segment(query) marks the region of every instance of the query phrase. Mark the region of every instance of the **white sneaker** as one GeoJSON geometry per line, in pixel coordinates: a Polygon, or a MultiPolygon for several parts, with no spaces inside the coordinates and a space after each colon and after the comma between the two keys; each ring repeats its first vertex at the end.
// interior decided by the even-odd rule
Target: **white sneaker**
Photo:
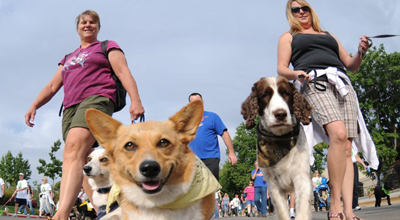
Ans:
{"type": "Polygon", "coordinates": [[[361,207],[359,206],[357,206],[352,210],[356,211],[361,210],[361,207]]]}
{"type": "Polygon", "coordinates": [[[17,217],[17,215],[15,214],[13,214],[12,217],[17,217]]]}
{"type": "Polygon", "coordinates": [[[30,218],[30,214],[27,214],[27,218],[30,218]]]}
{"type": "Polygon", "coordinates": [[[295,218],[295,213],[294,212],[290,212],[290,218],[295,218]]]}

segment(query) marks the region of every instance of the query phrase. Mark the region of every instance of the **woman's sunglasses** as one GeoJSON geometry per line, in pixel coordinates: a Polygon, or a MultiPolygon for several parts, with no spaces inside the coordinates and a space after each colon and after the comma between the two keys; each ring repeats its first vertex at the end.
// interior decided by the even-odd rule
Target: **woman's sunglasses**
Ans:
{"type": "Polygon", "coordinates": [[[297,7],[291,8],[292,13],[299,13],[301,9],[303,12],[310,12],[310,8],[307,6],[303,6],[301,7],[297,7]]]}

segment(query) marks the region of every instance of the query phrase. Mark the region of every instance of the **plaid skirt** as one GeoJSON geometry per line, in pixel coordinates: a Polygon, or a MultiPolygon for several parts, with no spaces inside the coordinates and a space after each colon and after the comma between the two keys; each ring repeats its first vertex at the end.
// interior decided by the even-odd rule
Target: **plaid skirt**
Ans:
{"type": "Polygon", "coordinates": [[[318,81],[319,84],[323,84],[326,88],[326,91],[321,91],[315,88],[314,83],[308,83],[305,90],[304,95],[305,97],[313,108],[312,113],[312,119],[322,126],[324,126],[332,122],[340,120],[344,122],[347,130],[347,134],[348,138],[356,138],[358,135],[358,125],[357,121],[358,109],[356,94],[354,90],[351,85],[346,85],[346,87],[349,92],[345,97],[342,97],[337,90],[336,87],[328,82],[322,81],[318,81]]]}

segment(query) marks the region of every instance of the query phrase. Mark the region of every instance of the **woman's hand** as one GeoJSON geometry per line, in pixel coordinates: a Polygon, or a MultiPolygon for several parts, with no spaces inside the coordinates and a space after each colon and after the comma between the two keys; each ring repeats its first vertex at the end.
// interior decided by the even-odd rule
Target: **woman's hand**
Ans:
{"type": "Polygon", "coordinates": [[[361,58],[365,55],[366,51],[370,48],[371,45],[372,47],[372,42],[370,45],[368,39],[365,35],[361,37],[360,40],[358,48],[358,53],[359,53],[361,58]]]}
{"type": "Polygon", "coordinates": [[[294,71],[297,76],[299,81],[300,81],[303,85],[304,83],[307,78],[309,82],[311,80],[311,76],[306,73],[307,72],[301,71],[294,71]]]}

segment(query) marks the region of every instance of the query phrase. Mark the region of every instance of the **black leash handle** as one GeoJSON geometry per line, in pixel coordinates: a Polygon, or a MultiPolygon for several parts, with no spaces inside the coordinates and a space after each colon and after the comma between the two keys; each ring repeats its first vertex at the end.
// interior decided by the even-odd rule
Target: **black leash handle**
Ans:
{"type": "Polygon", "coordinates": [[[384,34],[380,35],[377,35],[369,37],[365,37],[367,38],[369,43],[369,47],[371,47],[373,45],[372,42],[371,38],[388,38],[393,37],[400,36],[400,35],[388,34],[384,34]]]}
{"type": "MultiPolygon", "coordinates": [[[[366,37],[368,41],[368,46],[371,47],[372,47],[373,43],[371,39],[372,38],[388,38],[393,37],[400,36],[400,35],[390,34],[383,34],[381,35],[377,35],[368,37],[368,36],[366,37]]],[[[360,55],[361,58],[362,60],[365,55],[365,52],[364,52],[360,53],[360,55]]]]}
{"type": "MultiPolygon", "coordinates": [[[[306,78],[305,81],[302,86],[300,92],[302,94],[304,94],[305,89],[307,84],[308,84],[308,80],[310,79],[306,78]]],[[[299,80],[300,79],[305,78],[305,76],[303,75],[298,75],[299,80]]]]}

